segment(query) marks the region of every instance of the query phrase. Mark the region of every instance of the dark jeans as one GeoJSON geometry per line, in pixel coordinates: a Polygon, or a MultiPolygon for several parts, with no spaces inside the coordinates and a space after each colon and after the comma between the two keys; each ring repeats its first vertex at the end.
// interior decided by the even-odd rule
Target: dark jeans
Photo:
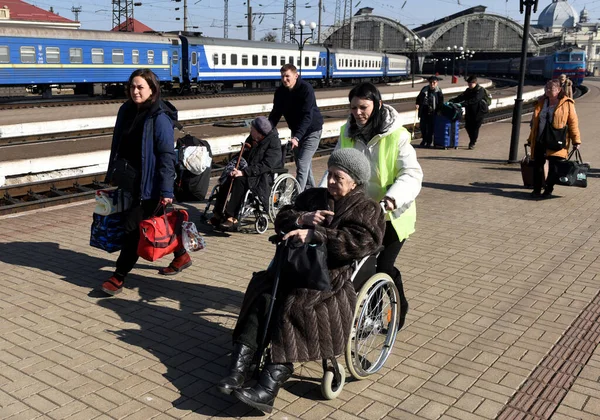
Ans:
{"type": "Polygon", "coordinates": [[[214,208],[214,213],[230,217],[238,218],[237,217],[243,202],[246,192],[248,189],[248,178],[244,176],[240,176],[242,177],[230,178],[220,186],[218,192],[214,208]],[[233,185],[231,188],[231,193],[230,198],[225,208],[224,207],[232,180],[233,180],[233,185]]]}
{"type": "Polygon", "coordinates": [[[533,188],[534,192],[540,193],[542,188],[544,185],[544,166],[547,159],[548,163],[548,175],[545,181],[545,189],[550,192],[553,190],[555,182],[557,170],[557,162],[563,159],[562,158],[553,156],[546,156],[546,149],[537,144],[534,151],[533,174],[533,188]]]}
{"type": "Polygon", "coordinates": [[[422,135],[422,140],[421,145],[431,145],[433,142],[435,119],[436,115],[433,113],[431,114],[427,114],[420,118],[420,128],[422,135]]]}
{"type": "Polygon", "coordinates": [[[468,134],[470,142],[468,143],[471,145],[475,145],[479,135],[479,131],[481,126],[483,122],[483,119],[471,119],[467,118],[465,121],[465,128],[468,134]]]}
{"type": "MultiPolygon", "coordinates": [[[[139,225],[141,221],[150,218],[154,213],[159,203],[158,199],[151,199],[149,200],[134,200],[134,205],[127,213],[124,221],[125,229],[125,235],[124,242],[117,260],[115,273],[122,277],[126,276],[134,267],[139,257],[137,253],[138,244],[140,238],[139,225]]],[[[182,255],[186,252],[183,247],[179,250],[175,251],[175,257],[182,255]]]]}

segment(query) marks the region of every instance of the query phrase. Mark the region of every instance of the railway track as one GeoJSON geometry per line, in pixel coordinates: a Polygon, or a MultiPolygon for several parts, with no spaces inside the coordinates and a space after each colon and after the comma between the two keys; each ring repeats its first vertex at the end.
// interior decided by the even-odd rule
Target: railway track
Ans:
{"type": "MultiPolygon", "coordinates": [[[[38,209],[85,200],[93,198],[96,190],[109,188],[109,186],[103,183],[104,173],[88,174],[55,180],[44,181],[0,188],[0,216],[38,209]]],[[[331,137],[321,139],[321,145],[314,156],[321,156],[330,154],[334,147],[338,137],[331,137]]],[[[496,112],[491,112],[483,122],[487,123],[512,117],[512,109],[503,109],[496,112]]],[[[229,160],[230,156],[221,156],[213,162],[211,177],[219,176],[225,163],[229,160]]],[[[528,113],[534,106],[530,104],[525,104],[523,111],[528,113]]],[[[415,130],[415,139],[420,138],[420,132],[415,130]]],[[[289,152],[286,161],[291,162],[291,156],[289,152]]],[[[412,131],[414,127],[406,127],[412,131]]]]}

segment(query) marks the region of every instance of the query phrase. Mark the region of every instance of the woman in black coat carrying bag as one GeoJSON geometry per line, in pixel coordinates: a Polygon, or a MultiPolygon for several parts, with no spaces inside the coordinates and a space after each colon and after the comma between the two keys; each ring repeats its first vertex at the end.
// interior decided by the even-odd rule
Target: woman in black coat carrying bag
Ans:
{"type": "Polygon", "coordinates": [[[241,401],[264,412],[271,412],[274,401],[281,386],[293,373],[293,363],[331,358],[344,353],[347,340],[349,336],[356,302],[356,292],[350,279],[353,271],[352,262],[376,252],[381,245],[385,228],[384,214],[379,204],[367,197],[364,187],[371,175],[369,160],[356,149],[340,149],[333,153],[328,162],[328,188],[312,188],[299,195],[294,205],[282,208],[275,221],[275,230],[287,241],[325,245],[327,252],[327,264],[331,288],[325,291],[295,286],[281,277],[267,338],[271,345],[270,358],[266,362],[256,386],[242,389],[252,359],[259,346],[264,331],[274,278],[270,271],[262,271],[254,275],[248,286],[233,336],[234,347],[229,374],[217,385],[220,391],[227,394],[232,393],[241,401]]]}

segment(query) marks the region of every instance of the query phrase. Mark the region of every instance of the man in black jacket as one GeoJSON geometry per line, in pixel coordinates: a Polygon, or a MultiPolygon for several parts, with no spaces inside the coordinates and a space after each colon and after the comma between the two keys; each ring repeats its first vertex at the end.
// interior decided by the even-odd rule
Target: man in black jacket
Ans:
{"type": "Polygon", "coordinates": [[[465,128],[469,136],[470,141],[468,148],[472,150],[475,146],[483,120],[485,114],[484,109],[483,100],[485,103],[485,90],[477,83],[477,79],[473,74],[467,78],[468,88],[462,94],[457,97],[450,100],[450,102],[458,103],[465,108],[465,128]]]}
{"type": "Polygon", "coordinates": [[[316,102],[314,91],[310,84],[299,78],[296,67],[291,64],[286,64],[280,69],[282,85],[275,92],[272,110],[268,118],[274,128],[278,123],[283,115],[291,131],[291,142],[296,164],[296,178],[302,191],[306,188],[314,187],[315,183],[312,172],[312,158],[320,143],[323,123],[323,119],[316,102]]]}
{"type": "Polygon", "coordinates": [[[422,135],[421,147],[429,147],[432,145],[434,132],[435,118],[441,106],[444,102],[444,97],[442,92],[438,85],[438,79],[435,75],[428,78],[429,86],[423,87],[416,99],[416,105],[420,122],[420,128],[422,135]]]}
{"type": "Polygon", "coordinates": [[[263,205],[267,206],[268,199],[273,182],[273,171],[281,166],[281,142],[277,130],[273,128],[267,117],[260,116],[252,121],[250,135],[245,142],[243,155],[248,165],[243,170],[234,169],[229,173],[229,177],[219,188],[214,209],[214,215],[210,222],[213,226],[217,226],[222,230],[234,230],[238,228],[239,222],[236,217],[241,207],[247,190],[251,188],[259,197],[263,205]],[[231,183],[231,194],[229,200],[225,204],[231,183]]]}

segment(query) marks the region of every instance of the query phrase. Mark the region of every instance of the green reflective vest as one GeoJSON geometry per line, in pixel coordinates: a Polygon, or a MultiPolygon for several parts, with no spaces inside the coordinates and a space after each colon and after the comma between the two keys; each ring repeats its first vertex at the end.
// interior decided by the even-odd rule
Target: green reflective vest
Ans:
{"type": "MultiPolygon", "coordinates": [[[[394,183],[398,171],[397,164],[398,150],[401,134],[403,129],[399,129],[388,135],[379,139],[377,146],[378,148],[378,162],[372,173],[368,188],[368,193],[371,198],[378,202],[382,200],[390,186],[394,183]]],[[[399,215],[393,214],[397,211],[387,212],[386,216],[386,220],[390,220],[393,227],[397,234],[400,241],[406,239],[415,231],[416,217],[416,206],[414,200],[406,211],[399,215]]],[[[346,128],[346,124],[341,127],[340,140],[340,148],[354,148],[354,140],[345,136],[346,128]]],[[[376,162],[371,162],[372,166],[376,162]]]]}

